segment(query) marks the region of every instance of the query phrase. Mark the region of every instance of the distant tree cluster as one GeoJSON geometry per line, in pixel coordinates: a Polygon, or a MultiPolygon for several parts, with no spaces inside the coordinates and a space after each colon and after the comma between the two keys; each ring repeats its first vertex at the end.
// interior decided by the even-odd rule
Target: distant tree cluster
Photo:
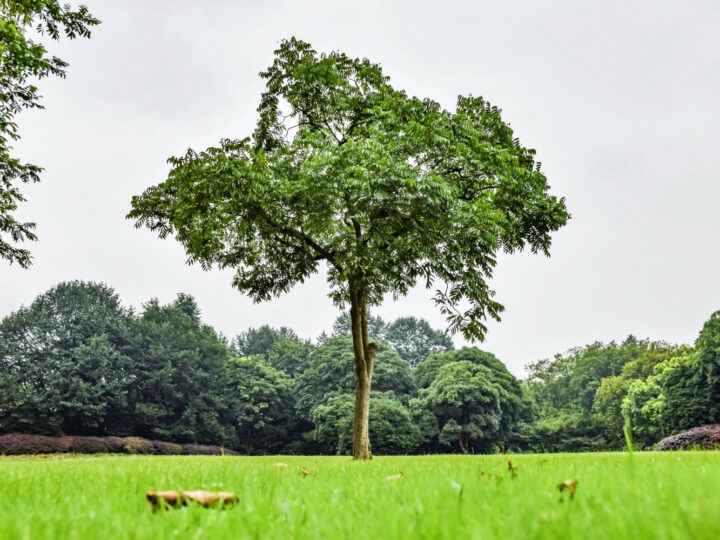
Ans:
{"type": "MultiPolygon", "coordinates": [[[[353,346],[345,314],[336,319],[331,335],[323,334],[316,344],[299,338],[292,329],[262,326],[245,330],[229,342],[200,320],[200,312],[193,298],[182,293],[168,306],[151,299],[138,314],[123,307],[116,293],[104,284],[73,282],[61,283],[0,322],[0,433],[19,432],[49,435],[134,436],[185,443],[222,445],[245,453],[290,452],[344,454],[351,452],[355,378],[353,346]]],[[[451,339],[422,320],[410,317],[388,322],[371,316],[373,337],[378,340],[370,429],[377,454],[394,454],[421,451],[492,451],[506,447],[514,423],[528,415],[529,403],[523,396],[521,385],[493,355],[472,348],[454,352],[451,339]]]]}
{"type": "Polygon", "coordinates": [[[694,347],[672,345],[629,337],[620,344],[613,342],[609,344],[595,343],[549,360],[538,361],[528,366],[529,376],[525,384],[537,410],[537,421],[518,426],[513,444],[521,448],[539,451],[572,451],[618,449],[624,445],[624,424],[629,420],[636,446],[650,447],[664,437],[700,425],[720,422],[720,310],[704,324],[694,347]]]}
{"type": "MultiPolygon", "coordinates": [[[[355,376],[353,343],[346,314],[337,317],[330,334],[324,334],[314,343],[300,338],[291,328],[262,326],[245,330],[228,341],[202,322],[195,299],[182,293],[170,305],[151,300],[137,313],[123,307],[115,291],[103,284],[72,282],[59,284],[0,322],[0,433],[30,433],[48,435],[139,437],[185,444],[220,445],[244,453],[295,453],[350,454],[352,447],[355,376]]],[[[720,315],[719,311],[708,320],[693,348],[630,338],[620,343],[596,343],[528,365],[529,378],[518,381],[494,355],[472,347],[454,351],[451,339],[421,319],[409,317],[388,322],[372,315],[367,324],[378,343],[369,426],[375,454],[454,452],[487,453],[502,451],[578,451],[622,448],[625,419],[629,417],[637,445],[650,446],[664,436],[705,423],[720,422],[720,315]]]]}

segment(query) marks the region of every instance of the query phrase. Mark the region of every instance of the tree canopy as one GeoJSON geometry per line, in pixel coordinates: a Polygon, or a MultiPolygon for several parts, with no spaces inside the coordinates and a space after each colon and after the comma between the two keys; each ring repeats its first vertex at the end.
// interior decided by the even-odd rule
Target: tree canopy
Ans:
{"type": "Polygon", "coordinates": [[[261,74],[267,85],[260,99],[258,124],[252,137],[222,140],[219,146],[169,159],[172,168],[166,180],[133,198],[129,218],[165,237],[172,234],[184,246],[190,262],[235,269],[233,285],[259,302],[285,292],[318,271],[321,261],[326,265],[331,296],[340,307],[349,304],[355,352],[356,394],[354,456],[363,460],[371,457],[368,429],[369,396],[376,346],[368,334],[367,307],[381,302],[386,295],[403,296],[420,280],[435,291],[434,299],[448,319],[450,331],[461,331],[467,338],[481,339],[486,332],[485,318],[498,318],[502,309],[488,285],[499,249],[508,252],[526,248],[548,254],[552,235],[570,218],[563,199],[553,196],[532,150],[522,146],[497,109],[481,97],[459,96],[454,112],[446,110],[433,100],[415,97],[393,87],[379,65],[338,52],[319,54],[309,44],[294,38],[282,42],[270,67],[261,74]]]}
{"type": "Polygon", "coordinates": [[[1,0],[0,5],[0,218],[0,258],[27,268],[31,262],[30,251],[20,246],[21,242],[37,240],[34,223],[16,221],[14,214],[19,204],[25,200],[17,184],[39,182],[42,168],[34,164],[24,163],[11,155],[12,143],[20,138],[19,129],[15,118],[23,109],[42,108],[35,80],[50,76],[64,77],[68,64],[58,57],[49,55],[45,45],[28,37],[34,29],[39,34],[58,41],[63,33],[66,38],[90,37],[90,28],[101,22],[92,16],[83,4],[74,10],[69,4],[62,4],[57,0],[1,0]]]}

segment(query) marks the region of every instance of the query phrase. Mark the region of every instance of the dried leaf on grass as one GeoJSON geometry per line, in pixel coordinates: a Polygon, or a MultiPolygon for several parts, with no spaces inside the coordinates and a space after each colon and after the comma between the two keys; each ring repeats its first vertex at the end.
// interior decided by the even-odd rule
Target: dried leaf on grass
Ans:
{"type": "Polygon", "coordinates": [[[397,481],[403,477],[403,473],[401,471],[400,473],[386,477],[386,480],[391,481],[397,481]]]}
{"type": "Polygon", "coordinates": [[[234,493],[230,492],[190,491],[184,491],[173,490],[167,491],[148,492],[145,497],[152,506],[154,511],[160,508],[173,508],[181,506],[186,506],[190,501],[195,502],[207,508],[231,505],[237,502],[238,498],[234,493]]]}
{"type": "Polygon", "coordinates": [[[518,467],[517,465],[514,461],[510,460],[508,462],[508,469],[511,473],[513,479],[517,478],[518,471],[518,467]]]}
{"type": "Polygon", "coordinates": [[[304,476],[312,475],[316,474],[312,471],[307,469],[303,466],[302,468],[301,466],[300,473],[304,476]]]}
{"type": "Polygon", "coordinates": [[[577,489],[578,481],[577,479],[568,479],[556,485],[562,496],[563,491],[568,491],[570,495],[570,499],[573,499],[577,489]]]}

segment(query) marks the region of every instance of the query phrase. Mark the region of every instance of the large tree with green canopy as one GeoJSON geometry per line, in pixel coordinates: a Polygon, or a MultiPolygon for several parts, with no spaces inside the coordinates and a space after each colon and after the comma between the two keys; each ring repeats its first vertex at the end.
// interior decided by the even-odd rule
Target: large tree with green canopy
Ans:
{"type": "Polygon", "coordinates": [[[42,168],[34,164],[24,163],[12,154],[12,142],[21,138],[15,118],[24,109],[43,108],[35,80],[50,76],[64,77],[68,64],[60,58],[50,55],[43,44],[32,38],[33,34],[48,37],[53,40],[59,40],[62,34],[69,39],[80,37],[90,38],[91,28],[101,22],[92,16],[83,4],[74,10],[69,4],[62,4],[57,0],[0,0],[0,258],[27,268],[31,262],[31,252],[19,246],[22,242],[36,240],[34,223],[18,221],[14,215],[19,204],[25,200],[19,188],[19,183],[33,183],[39,181],[42,168]]]}
{"type": "Polygon", "coordinates": [[[499,251],[511,252],[525,248],[548,254],[552,233],[570,218],[563,199],[550,195],[547,180],[534,158],[535,152],[520,145],[498,109],[480,97],[460,96],[453,112],[433,100],[414,97],[394,88],[379,65],[338,52],[319,54],[309,44],[293,38],[282,42],[270,67],[260,75],[267,81],[260,100],[258,124],[251,138],[222,140],[219,146],[169,159],[172,167],[166,180],[133,199],[129,218],[165,237],[172,235],[184,246],[190,263],[235,269],[233,285],[259,302],[284,293],[327,265],[330,296],[342,309],[349,305],[355,361],[356,388],[353,427],[353,458],[372,458],[368,429],[370,388],[377,346],[368,332],[368,307],[379,304],[386,295],[404,296],[419,280],[435,291],[434,300],[449,320],[449,331],[462,332],[467,339],[483,339],[487,317],[498,320],[503,308],[488,285],[499,251]]]}

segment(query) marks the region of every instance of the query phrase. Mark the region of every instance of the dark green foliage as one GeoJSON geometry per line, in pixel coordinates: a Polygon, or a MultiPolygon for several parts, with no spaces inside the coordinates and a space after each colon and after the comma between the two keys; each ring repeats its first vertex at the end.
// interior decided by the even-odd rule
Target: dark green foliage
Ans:
{"type": "Polygon", "coordinates": [[[483,337],[485,317],[498,318],[503,307],[494,300],[485,280],[491,275],[497,250],[512,251],[523,248],[548,253],[551,233],[565,224],[569,216],[563,200],[550,195],[547,181],[534,158],[535,152],[520,145],[498,109],[479,97],[459,97],[454,113],[431,100],[412,97],[392,87],[378,65],[337,52],[319,55],[309,44],[293,38],[282,43],[270,68],[261,74],[267,84],[259,105],[259,120],[252,138],[220,141],[220,146],[170,159],[173,168],[165,181],[133,199],[129,217],[164,236],[175,235],[193,262],[235,269],[233,285],[260,301],[285,292],[318,270],[319,260],[327,261],[333,298],[340,304],[350,301],[350,288],[366,291],[369,304],[379,303],[386,294],[403,295],[421,278],[430,287],[435,281],[447,283],[434,296],[454,331],[463,331],[467,337],[483,337]],[[471,303],[467,312],[456,309],[463,299],[471,303]]]}
{"type": "Polygon", "coordinates": [[[29,250],[19,247],[18,243],[36,240],[34,232],[35,224],[16,221],[14,214],[18,205],[25,200],[19,189],[18,183],[31,183],[39,181],[42,168],[36,165],[24,163],[11,155],[12,143],[20,138],[18,126],[15,121],[16,115],[25,109],[42,108],[35,80],[50,76],[64,77],[67,63],[57,57],[49,55],[44,45],[28,37],[35,33],[57,41],[63,33],[66,38],[90,37],[90,28],[100,23],[88,11],[85,6],[80,6],[74,11],[69,4],[63,5],[57,0],[3,0],[0,4],[0,91],[0,258],[27,268],[31,262],[29,250]]]}
{"type": "MultiPolygon", "coordinates": [[[[406,454],[412,452],[420,443],[420,431],[414,424],[406,407],[391,394],[373,393],[370,405],[370,435],[373,442],[373,452],[382,455],[406,454]]],[[[311,413],[311,417],[316,426],[315,437],[324,452],[339,455],[349,455],[352,445],[352,424],[354,404],[354,396],[348,393],[331,396],[326,403],[314,407],[311,413]]]]}
{"type": "MultiPolygon", "coordinates": [[[[352,439],[355,369],[352,336],[327,337],[318,347],[298,339],[292,330],[263,327],[245,332],[246,342],[256,344],[267,356],[238,357],[212,329],[201,322],[199,309],[192,296],[181,294],[168,306],[150,300],[139,315],[123,308],[113,289],[101,284],[74,282],[60,284],[0,321],[0,434],[0,452],[123,452],[157,454],[223,452],[217,444],[247,453],[348,453],[352,439]],[[30,434],[67,436],[49,438],[30,434]]],[[[719,311],[706,322],[693,348],[630,338],[619,344],[593,344],[530,366],[530,379],[520,383],[493,354],[469,347],[428,356],[413,369],[386,341],[378,343],[369,423],[376,454],[461,451],[470,452],[524,451],[585,451],[619,449],[624,445],[623,427],[630,422],[635,448],[650,448],[660,439],[689,428],[718,422],[719,311]],[[585,387],[596,389],[589,405],[585,387]]],[[[386,333],[395,323],[383,323],[386,333]]]]}
{"type": "Polygon", "coordinates": [[[554,415],[545,417],[541,416],[536,422],[519,424],[512,436],[510,447],[519,451],[544,452],[583,452],[607,450],[612,448],[612,444],[605,438],[601,424],[595,416],[579,412],[561,411],[554,415]]]}
{"type": "Polygon", "coordinates": [[[231,419],[237,433],[237,441],[247,454],[259,451],[265,453],[277,453],[289,440],[295,421],[292,379],[284,373],[266,365],[261,356],[232,359],[228,365],[230,389],[231,419]]]}
{"type": "Polygon", "coordinates": [[[237,336],[233,344],[233,347],[239,356],[248,356],[261,355],[268,361],[270,351],[277,342],[284,340],[300,340],[294,331],[286,327],[282,327],[278,330],[267,325],[264,325],[258,328],[250,328],[237,336]]]}
{"type": "Polygon", "coordinates": [[[650,342],[638,340],[631,335],[619,345],[613,341],[607,345],[597,342],[587,346],[573,349],[564,355],[558,355],[552,360],[542,360],[528,365],[527,389],[539,413],[537,425],[526,426],[518,438],[526,441],[531,449],[544,448],[555,451],[576,451],[580,448],[600,450],[615,445],[621,447],[623,436],[622,427],[624,420],[622,416],[618,419],[616,406],[625,396],[610,397],[610,387],[600,391],[602,400],[596,403],[596,395],[605,379],[620,376],[626,365],[636,361],[653,346],[650,342]]]}
{"type": "Polygon", "coordinates": [[[398,353],[405,360],[414,368],[431,354],[441,353],[455,348],[451,339],[445,332],[432,329],[426,319],[419,319],[415,317],[403,317],[397,319],[388,325],[385,338],[398,353]]]}
{"type": "MultiPolygon", "coordinates": [[[[716,311],[705,323],[701,332],[695,344],[697,355],[698,366],[704,379],[703,386],[707,388],[706,393],[707,407],[704,422],[720,423],[720,311],[716,311]]],[[[695,425],[700,424],[699,419],[695,425]]]]}
{"type": "Polygon", "coordinates": [[[571,349],[566,355],[558,355],[552,360],[541,360],[527,365],[529,388],[542,413],[546,414],[556,410],[573,410],[591,412],[596,391],[600,386],[603,378],[620,375],[625,364],[638,358],[641,352],[648,346],[647,342],[640,342],[634,336],[630,336],[620,345],[613,342],[607,345],[597,342],[582,348],[571,349]]]}
{"type": "Polygon", "coordinates": [[[141,316],[136,324],[132,347],[134,362],[133,378],[135,382],[131,398],[134,432],[141,436],[184,442],[228,445],[235,443],[235,435],[222,416],[227,409],[225,372],[229,351],[211,327],[202,324],[193,314],[200,312],[189,297],[181,296],[172,304],[163,306],[154,300],[147,303],[141,316]]]}
{"type": "MultiPolygon", "coordinates": [[[[368,332],[373,340],[382,341],[386,339],[386,333],[389,325],[379,316],[367,315],[368,332]]],[[[333,323],[332,330],[332,336],[334,337],[351,334],[351,318],[349,313],[343,313],[337,317],[333,323]]]]}
{"type": "Polygon", "coordinates": [[[287,374],[293,377],[303,372],[307,367],[314,348],[311,343],[297,339],[284,339],[275,342],[269,351],[267,361],[270,366],[287,374]]]}
{"type": "Polygon", "coordinates": [[[475,348],[466,347],[460,350],[430,356],[414,370],[413,375],[420,390],[420,403],[413,403],[411,409],[424,434],[432,436],[437,428],[438,443],[467,452],[490,452],[504,448],[510,439],[516,422],[530,419],[532,407],[519,382],[494,355],[475,348]],[[422,406],[436,417],[436,423],[421,411],[422,406]]]}
{"type": "MultiPolygon", "coordinates": [[[[326,343],[314,350],[307,368],[297,379],[296,389],[297,407],[300,414],[307,417],[312,409],[318,405],[325,403],[330,396],[352,393],[355,387],[354,360],[352,338],[346,335],[328,339],[326,343]]],[[[375,361],[375,372],[373,378],[373,389],[377,392],[391,392],[401,400],[407,400],[414,391],[414,385],[412,381],[408,364],[385,343],[380,342],[375,361]]]]}
{"type": "Polygon", "coordinates": [[[90,283],[73,282],[60,284],[37,298],[28,308],[23,307],[0,322],[0,430],[55,434],[66,432],[77,434],[109,434],[128,425],[128,392],[134,380],[127,345],[131,322],[131,315],[120,306],[117,295],[107,286],[90,283]]]}

